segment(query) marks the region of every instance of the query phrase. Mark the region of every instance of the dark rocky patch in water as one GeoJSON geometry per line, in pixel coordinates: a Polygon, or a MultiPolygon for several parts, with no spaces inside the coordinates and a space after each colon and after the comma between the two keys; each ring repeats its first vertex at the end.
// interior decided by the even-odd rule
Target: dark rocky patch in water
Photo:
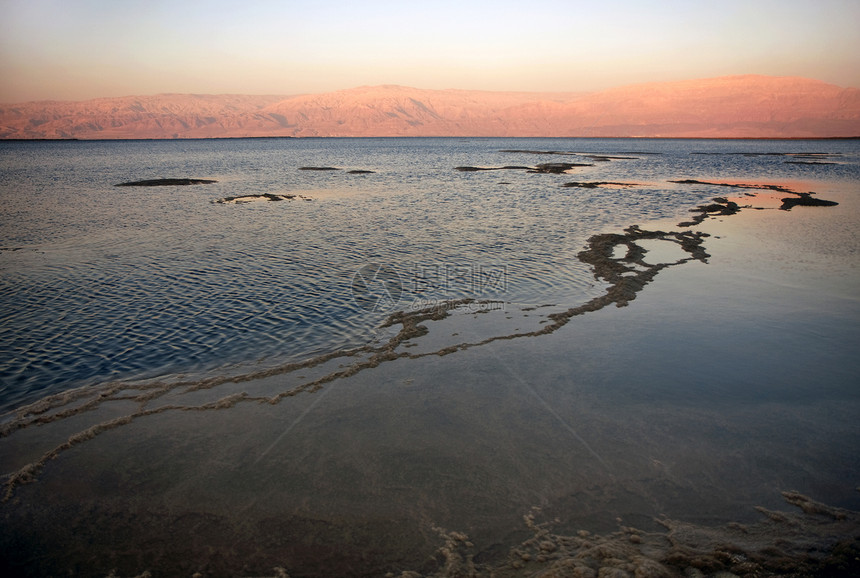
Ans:
{"type": "Polygon", "coordinates": [[[293,200],[297,198],[308,201],[313,200],[310,198],[302,195],[288,194],[283,194],[263,193],[265,194],[244,195],[228,197],[212,201],[213,203],[222,204],[239,204],[260,201],[274,201],[293,200]]]}
{"type": "Polygon", "coordinates": [[[453,169],[462,172],[496,171],[497,170],[531,170],[533,167],[521,166],[514,166],[492,167],[459,166],[453,169]]]}
{"type": "Polygon", "coordinates": [[[562,185],[564,187],[587,188],[598,188],[603,186],[618,187],[625,187],[640,186],[636,183],[607,182],[605,181],[595,181],[593,182],[569,182],[562,185]]]}
{"type": "Polygon", "coordinates": [[[567,171],[573,168],[580,167],[588,167],[593,166],[592,164],[580,163],[543,163],[538,165],[533,169],[526,172],[533,173],[564,174],[567,171]]]}
{"type": "Polygon", "coordinates": [[[762,184],[725,183],[701,181],[693,179],[687,179],[685,180],[672,180],[668,182],[679,184],[692,184],[716,186],[744,189],[750,189],[771,190],[784,193],[799,194],[794,191],[780,185],[762,184]]]}
{"type": "Polygon", "coordinates": [[[538,164],[533,167],[514,166],[494,167],[483,167],[467,166],[455,167],[455,170],[470,172],[490,170],[523,169],[530,173],[562,174],[573,168],[594,166],[593,162],[609,162],[615,160],[636,160],[636,157],[624,156],[616,156],[582,153],[567,151],[553,151],[513,149],[503,149],[499,152],[507,153],[541,155],[555,155],[579,157],[589,160],[593,163],[577,163],[559,162],[538,164]]]}
{"type": "MultiPolygon", "coordinates": [[[[343,169],[336,167],[323,166],[319,167],[311,166],[305,166],[303,167],[299,167],[298,170],[303,171],[315,171],[320,172],[335,171],[339,171],[343,169]]],[[[372,174],[375,172],[371,170],[361,169],[355,169],[346,171],[347,174],[372,174]]]]}
{"type": "Polygon", "coordinates": [[[216,183],[216,180],[187,178],[165,178],[161,179],[153,179],[122,183],[114,185],[119,187],[132,186],[146,187],[161,186],[181,186],[216,183]]]}
{"type": "Polygon", "coordinates": [[[503,149],[499,152],[508,153],[526,154],[545,155],[561,155],[574,156],[578,154],[574,152],[560,151],[546,151],[532,150],[510,149],[503,149]]]}
{"type": "Polygon", "coordinates": [[[789,210],[795,206],[834,206],[839,204],[837,202],[811,197],[812,193],[795,193],[799,197],[793,197],[783,198],[780,209],[785,210],[789,210]]]}
{"type": "MultiPolygon", "coordinates": [[[[837,202],[821,199],[814,197],[812,192],[797,192],[779,185],[763,184],[741,184],[708,182],[689,179],[669,181],[678,184],[696,184],[729,187],[734,188],[768,190],[795,195],[797,196],[784,198],[779,209],[788,210],[796,206],[837,206],[837,202]]],[[[738,207],[735,203],[722,199],[714,199],[716,204],[699,207],[691,211],[702,213],[691,222],[678,224],[681,226],[691,226],[699,223],[711,214],[716,215],[729,215],[737,212],[738,207]],[[717,205],[723,205],[723,208],[718,208],[717,205]],[[734,208],[729,207],[734,204],[734,208]]]]}
{"type": "Polygon", "coordinates": [[[678,226],[683,227],[689,227],[699,224],[710,216],[727,216],[737,214],[740,210],[740,206],[734,202],[721,197],[713,199],[713,204],[706,205],[702,205],[689,211],[693,213],[699,213],[694,216],[692,221],[679,223],[678,226]]]}
{"type": "Polygon", "coordinates": [[[588,154],[583,156],[598,162],[608,162],[614,160],[636,160],[636,157],[620,156],[594,155],[588,154]]]}
{"type": "Polygon", "coordinates": [[[575,163],[543,163],[538,164],[533,167],[523,166],[484,167],[468,166],[459,166],[453,169],[462,172],[494,171],[498,170],[524,170],[529,173],[558,174],[562,174],[571,169],[577,167],[589,167],[593,164],[575,163]]]}
{"type": "Polygon", "coordinates": [[[484,576],[503,577],[526,576],[647,576],[673,578],[697,576],[856,576],[860,570],[860,548],[856,536],[860,514],[822,504],[796,492],[783,492],[783,499],[801,511],[775,511],[757,507],[762,520],[748,525],[733,523],[724,526],[710,527],[664,518],[655,520],[664,531],[648,531],[619,523],[618,531],[599,535],[582,530],[573,535],[553,532],[554,522],[538,522],[541,510],[537,507],[523,518],[531,536],[510,550],[502,562],[483,562],[466,533],[437,530],[444,543],[438,550],[442,568],[430,573],[404,572],[401,577],[450,578],[456,576],[484,576]]]}
{"type": "MultiPolygon", "coordinates": [[[[634,225],[625,229],[624,234],[608,233],[594,235],[589,239],[587,248],[576,256],[579,260],[592,266],[595,279],[602,279],[612,284],[603,296],[596,298],[579,308],[572,309],[562,315],[567,317],[602,308],[611,303],[619,307],[625,306],[664,268],[693,260],[707,262],[708,255],[702,245],[708,235],[704,233],[651,231],[643,230],[634,225]],[[646,252],[637,242],[646,240],[661,240],[675,243],[690,256],[674,263],[648,264],[644,259],[646,252]],[[615,258],[615,248],[620,245],[628,247],[625,256],[621,258],[615,258]]],[[[556,314],[549,317],[555,318],[556,314]]]]}

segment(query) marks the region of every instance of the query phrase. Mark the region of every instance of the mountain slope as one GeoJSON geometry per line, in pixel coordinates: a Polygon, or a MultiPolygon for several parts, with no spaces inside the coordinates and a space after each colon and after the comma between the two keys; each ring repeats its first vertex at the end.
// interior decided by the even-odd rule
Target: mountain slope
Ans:
{"type": "Polygon", "coordinates": [[[0,138],[78,138],[82,139],[208,137],[230,136],[234,133],[243,132],[250,134],[269,131],[273,123],[271,118],[259,111],[285,98],[281,96],[207,95],[162,94],[161,95],[95,99],[81,102],[43,101],[11,105],[0,105],[0,138]]]}
{"type": "Polygon", "coordinates": [[[267,136],[540,136],[745,137],[833,137],[860,136],[860,91],[799,77],[737,76],[679,82],[640,84],[587,94],[427,90],[389,85],[357,88],[321,94],[294,96],[194,95],[162,95],[97,99],[80,102],[45,101],[0,106],[0,138],[189,138],[267,136]]]}

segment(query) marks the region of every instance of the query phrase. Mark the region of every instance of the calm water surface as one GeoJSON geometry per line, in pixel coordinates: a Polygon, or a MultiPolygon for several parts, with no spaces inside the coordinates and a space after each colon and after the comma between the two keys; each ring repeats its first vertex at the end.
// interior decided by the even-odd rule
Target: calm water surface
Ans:
{"type": "Polygon", "coordinates": [[[181,372],[211,371],[227,364],[279,362],[366,341],[387,310],[454,297],[498,298],[521,304],[576,303],[597,293],[589,269],[574,258],[590,234],[680,214],[712,193],[669,184],[668,179],[802,179],[813,173],[818,178],[849,180],[857,177],[858,161],[856,141],[762,141],[525,139],[253,139],[231,140],[0,143],[0,407],[7,409],[46,393],[107,380],[181,372]],[[356,302],[352,286],[357,270],[380,263],[398,275],[397,303],[356,302]],[[532,166],[548,162],[590,163],[565,175],[528,173],[524,170],[461,172],[454,167],[532,166]],[[701,153],[823,152],[841,155],[833,165],[786,164],[792,157],[701,153]],[[116,183],[166,177],[215,178],[216,185],[116,188],[116,183]],[[312,199],[227,205],[212,203],[221,198],[265,193],[296,194],[312,199]],[[633,182],[641,186],[621,189],[562,188],[572,180],[633,182]],[[581,155],[532,154],[505,150],[577,152],[581,155]],[[339,171],[307,171],[301,167],[338,167],[339,171]],[[348,174],[349,169],[374,171],[368,174],[348,174]],[[606,160],[586,155],[624,157],[606,160]]]}
{"type": "MultiPolygon", "coordinates": [[[[564,532],[613,532],[621,522],[657,532],[656,516],[707,524],[755,520],[754,506],[781,507],[780,490],[797,490],[857,510],[857,351],[860,316],[857,227],[860,217],[860,146],[857,141],[757,141],[594,139],[253,139],[243,140],[0,143],[0,409],[5,410],[72,388],[123,379],[118,388],[84,388],[92,407],[73,397],[32,415],[4,415],[0,452],[6,493],[0,547],[16,554],[12,568],[30,575],[91,572],[258,575],[282,565],[293,575],[375,575],[439,568],[440,527],[469,534],[477,561],[499,563],[526,537],[521,516],[536,506],[564,532]],[[743,199],[750,189],[670,183],[682,179],[786,185],[839,201],[839,207],[743,212],[700,224],[711,259],[663,270],[627,307],[592,311],[548,335],[500,339],[436,356],[446,346],[539,329],[549,312],[579,306],[607,289],[577,257],[593,234],[621,231],[632,224],[674,230],[691,208],[718,195],[743,199]],[[387,314],[457,297],[502,300],[507,310],[427,322],[428,334],[397,346],[403,356],[341,376],[343,367],[362,365],[361,355],[283,369],[285,363],[380,340],[398,330],[379,328],[387,314]],[[163,177],[215,178],[215,184],[142,188],[114,184],[163,177]],[[459,172],[456,167],[526,167],[559,162],[582,163],[565,174],[530,173],[524,168],[459,172]],[[263,194],[296,195],[293,200],[220,205],[220,198],[263,194]],[[148,389],[147,377],[189,375],[176,387],[148,389]],[[264,379],[199,381],[282,366],[264,379]],[[573,181],[630,184],[593,188],[562,186],[573,181]]],[[[680,248],[664,241],[640,241],[655,262],[674,262],[680,248]]],[[[778,207],[780,197],[755,190],[757,206],[778,207]]]]}

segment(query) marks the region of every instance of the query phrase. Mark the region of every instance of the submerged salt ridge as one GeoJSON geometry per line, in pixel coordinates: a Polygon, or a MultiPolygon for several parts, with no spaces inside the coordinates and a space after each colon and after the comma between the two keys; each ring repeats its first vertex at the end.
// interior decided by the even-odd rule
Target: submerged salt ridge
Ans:
{"type": "MultiPolygon", "coordinates": [[[[40,458],[9,474],[4,483],[6,490],[4,501],[10,499],[19,485],[33,482],[47,464],[61,453],[105,431],[127,425],[133,421],[171,411],[203,411],[228,409],[239,403],[252,402],[274,404],[303,393],[318,391],[327,384],[398,359],[419,359],[430,355],[443,356],[498,341],[549,335],[579,316],[611,306],[624,307],[662,270],[694,260],[705,262],[708,256],[702,247],[705,234],[687,231],[683,232],[645,231],[632,225],[621,234],[610,233],[591,236],[587,249],[577,254],[578,261],[592,266],[595,278],[604,280],[610,284],[603,294],[568,309],[543,305],[536,325],[524,319],[535,307],[523,308],[517,312],[506,311],[505,302],[469,299],[448,300],[410,312],[399,311],[390,315],[382,327],[399,327],[396,334],[380,343],[327,354],[307,360],[243,374],[215,376],[197,380],[126,382],[107,384],[100,388],[82,388],[43,398],[40,402],[18,409],[16,419],[7,421],[0,430],[0,437],[6,437],[20,429],[58,421],[96,410],[113,401],[137,403],[136,410],[120,417],[93,425],[43,454],[40,458]],[[505,319],[517,319],[506,326],[495,319],[486,335],[470,327],[471,340],[463,341],[459,333],[454,333],[440,344],[432,339],[423,339],[429,332],[428,323],[445,320],[453,314],[479,315],[510,313],[505,319]],[[649,258],[645,242],[667,243],[677,248],[677,255],[664,262],[649,258]],[[267,384],[258,395],[249,394],[244,384],[277,376],[281,381],[274,392],[267,384]],[[204,400],[195,399],[194,393],[211,389],[204,400]],[[317,379],[309,379],[305,374],[323,368],[317,379]],[[233,387],[238,384],[242,391],[225,390],[221,386],[233,387]],[[622,256],[614,256],[618,247],[626,249],[622,256]],[[416,351],[407,348],[424,345],[416,351]]],[[[715,212],[706,205],[699,209],[703,216],[715,212]]]]}
{"type": "Polygon", "coordinates": [[[673,179],[801,179],[813,171],[816,178],[849,179],[858,171],[851,142],[675,141],[556,139],[336,139],[87,143],[2,143],[0,192],[5,208],[2,218],[2,308],[0,370],[3,386],[2,407],[7,409],[68,388],[108,381],[183,372],[206,373],[227,365],[263,362],[269,366],[367,342],[388,311],[369,311],[354,300],[354,274],[367,264],[383,264],[397,271],[402,292],[393,308],[409,309],[455,298],[497,299],[523,305],[575,306],[602,293],[589,267],[575,258],[590,235],[673,216],[713,196],[711,189],[668,183],[673,179]],[[170,176],[218,181],[190,187],[114,188],[114,184],[170,176]],[[220,206],[212,201],[255,195],[302,196],[314,202],[220,206]],[[517,167],[501,171],[455,171],[456,166],[517,167]],[[636,186],[564,186],[570,183],[631,183],[636,186]],[[800,158],[835,163],[815,166],[790,164],[800,158]],[[572,165],[556,171],[528,170],[562,163],[572,165]],[[312,167],[343,169],[311,172],[312,167]]]}

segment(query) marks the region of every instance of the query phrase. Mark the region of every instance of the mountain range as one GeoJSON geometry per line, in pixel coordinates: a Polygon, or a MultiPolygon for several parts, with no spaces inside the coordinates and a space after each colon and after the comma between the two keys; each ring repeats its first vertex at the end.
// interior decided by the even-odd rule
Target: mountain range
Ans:
{"type": "Polygon", "coordinates": [[[860,137],[860,88],[846,88],[806,78],[746,75],[672,82],[641,84],[588,93],[495,92],[462,90],[430,90],[391,85],[362,87],[319,94],[284,96],[169,94],[94,99],[83,101],[42,101],[0,105],[0,139],[85,139],[258,137],[273,136],[309,137],[314,136],[366,137],[375,136],[638,137],[786,138],[860,137]]]}

